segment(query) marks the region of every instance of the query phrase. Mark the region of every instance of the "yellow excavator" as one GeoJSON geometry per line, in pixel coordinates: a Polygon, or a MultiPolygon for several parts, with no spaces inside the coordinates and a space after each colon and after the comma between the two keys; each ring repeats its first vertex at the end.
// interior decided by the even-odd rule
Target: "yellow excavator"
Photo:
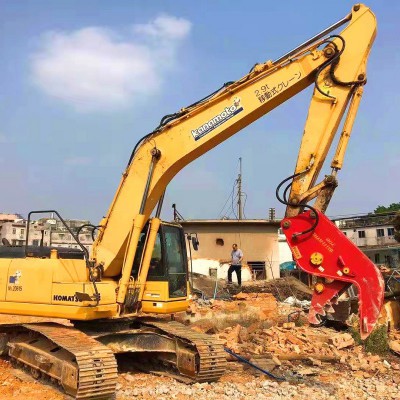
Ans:
{"type": "MultiPolygon", "coordinates": [[[[337,183],[336,173],[341,169],[346,148],[366,80],[366,62],[376,34],[376,18],[368,7],[357,3],[346,17],[276,60],[254,65],[250,72],[239,80],[226,83],[208,96],[173,114],[163,117],[158,127],[140,140],[133,151],[107,214],[96,228],[98,232],[91,255],[79,241],[79,233],[70,231],[83,250],[77,255],[55,248],[26,246],[20,248],[0,247],[0,313],[66,319],[71,324],[53,323],[0,324],[0,352],[19,365],[27,366],[35,377],[46,376],[59,383],[67,393],[78,399],[112,398],[115,393],[117,374],[116,356],[125,353],[139,353],[142,360],[157,361],[190,382],[217,380],[224,373],[226,360],[222,343],[210,336],[197,333],[173,320],[173,314],[187,309],[190,296],[185,235],[180,225],[161,221],[160,216],[165,190],[172,178],[188,164],[312,84],[315,84],[294,175],[282,182],[289,182],[281,200],[288,206],[283,228],[290,230],[291,218],[303,217],[304,230],[292,233],[290,245],[300,268],[305,258],[301,244],[313,239],[311,259],[314,272],[325,283],[316,288],[316,294],[331,293],[327,303],[350,283],[358,283],[358,277],[338,271],[334,279],[323,271],[330,270],[324,260],[324,252],[334,253],[338,250],[329,238],[317,231],[337,183]],[[331,166],[333,171],[316,185],[316,181],[342,119],[344,123],[331,166]],[[327,289],[339,281],[338,291],[327,289]],[[311,211],[306,202],[316,199],[311,211]],[[313,225],[307,228],[306,215],[313,225]],[[331,33],[344,26],[338,34],[331,33]]],[[[376,320],[367,313],[363,318],[361,328],[364,335],[368,334],[376,320]]],[[[381,306],[380,293],[371,293],[377,308],[381,306]]],[[[336,234],[337,228],[333,225],[326,228],[329,234],[336,234]]],[[[380,277],[371,271],[372,280],[379,283],[380,277]]],[[[324,304],[317,304],[316,310],[322,314],[324,304]]],[[[346,264],[346,254],[337,256],[346,264]]],[[[365,274],[374,266],[364,266],[365,274]]]]}

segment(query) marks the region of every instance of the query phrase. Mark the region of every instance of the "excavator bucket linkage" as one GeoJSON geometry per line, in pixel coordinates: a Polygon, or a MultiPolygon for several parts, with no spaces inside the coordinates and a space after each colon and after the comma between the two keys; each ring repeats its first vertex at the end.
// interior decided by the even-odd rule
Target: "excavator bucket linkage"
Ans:
{"type": "Polygon", "coordinates": [[[384,281],[377,267],[323,214],[316,210],[309,210],[294,217],[286,218],[280,223],[298,267],[308,273],[321,278],[314,286],[314,290],[309,317],[309,322],[314,324],[318,323],[318,315],[325,316],[325,310],[347,289],[353,284],[357,285],[359,296],[360,333],[362,339],[368,337],[377,322],[383,302],[384,294],[384,281]]]}

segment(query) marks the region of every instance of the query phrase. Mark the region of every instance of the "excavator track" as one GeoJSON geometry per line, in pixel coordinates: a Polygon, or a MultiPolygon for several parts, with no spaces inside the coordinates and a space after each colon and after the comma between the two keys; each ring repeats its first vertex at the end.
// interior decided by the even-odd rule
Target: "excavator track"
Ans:
{"type": "MultiPolygon", "coordinates": [[[[102,325],[96,325],[103,328],[97,332],[83,327],[75,328],[53,323],[37,323],[18,325],[0,325],[0,347],[6,348],[8,355],[15,364],[27,367],[35,378],[46,376],[63,387],[66,393],[79,400],[107,400],[114,399],[118,374],[116,358],[114,354],[142,352],[147,353],[150,360],[158,360],[174,366],[163,373],[187,383],[216,381],[224,374],[227,362],[223,342],[211,336],[193,331],[188,327],[175,321],[157,321],[145,319],[139,322],[136,318],[136,329],[122,325],[122,329],[108,330],[102,325]],[[131,348],[124,346],[130,340],[136,344],[142,340],[151,346],[155,343],[159,344],[155,352],[147,352],[145,347],[141,348],[133,344],[131,348]],[[121,350],[115,347],[120,342],[121,350]]],[[[145,363],[141,362],[141,367],[145,369],[145,363]]],[[[150,369],[149,372],[159,373],[150,369]]]]}
{"type": "Polygon", "coordinates": [[[217,339],[211,336],[193,331],[188,327],[175,321],[163,322],[152,322],[143,323],[148,326],[154,327],[171,336],[178,338],[194,347],[197,352],[197,357],[194,370],[182,374],[193,382],[209,382],[218,380],[224,374],[227,365],[226,354],[223,345],[223,341],[217,339]]]}
{"type": "Polygon", "coordinates": [[[44,375],[59,383],[64,389],[66,393],[78,399],[93,400],[114,399],[117,380],[117,365],[116,360],[111,350],[94,339],[74,328],[52,323],[39,323],[37,324],[27,324],[15,326],[0,327],[1,331],[9,335],[8,348],[8,354],[12,360],[29,368],[33,376],[37,378],[44,375]]]}

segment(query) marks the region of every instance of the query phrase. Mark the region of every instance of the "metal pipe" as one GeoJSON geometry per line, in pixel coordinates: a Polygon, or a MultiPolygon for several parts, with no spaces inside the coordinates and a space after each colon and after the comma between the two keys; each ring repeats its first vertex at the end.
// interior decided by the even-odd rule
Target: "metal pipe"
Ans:
{"type": "Polygon", "coordinates": [[[325,36],[329,33],[333,31],[347,22],[351,20],[352,16],[352,14],[348,14],[347,16],[337,22],[316,35],[300,45],[294,49],[290,51],[278,59],[273,62],[275,64],[281,63],[281,62],[302,50],[316,41],[321,38],[325,36]]]}
{"type": "Polygon", "coordinates": [[[165,189],[158,202],[158,203],[155,216],[157,218],[159,218],[161,213],[162,208],[165,195],[165,189]]]}
{"type": "MultiPolygon", "coordinates": [[[[138,302],[142,301],[145,285],[147,281],[147,278],[154,249],[158,231],[162,221],[158,218],[152,218],[150,222],[149,234],[146,243],[146,247],[144,250],[144,254],[140,268],[140,274],[138,277],[136,284],[140,286],[138,298],[138,302]]],[[[159,261],[162,262],[162,260],[159,261]]]]}
{"type": "Polygon", "coordinates": [[[346,118],[344,123],[343,128],[336,150],[331,166],[336,171],[341,169],[342,167],[345,154],[352,130],[353,126],[363,93],[363,86],[358,86],[353,95],[351,99],[346,118]]]}
{"type": "Polygon", "coordinates": [[[189,249],[190,267],[190,278],[191,290],[193,290],[193,268],[192,257],[191,244],[192,246],[191,239],[191,234],[188,234],[187,237],[188,245],[189,249]]]}
{"type": "Polygon", "coordinates": [[[158,148],[153,148],[151,151],[152,158],[151,161],[148,175],[145,188],[144,191],[140,208],[139,214],[144,214],[144,210],[148,194],[150,187],[151,182],[155,164],[158,159],[160,158],[161,154],[160,150],[156,149],[158,148]]]}
{"type": "Polygon", "coordinates": [[[64,226],[74,239],[80,247],[84,254],[86,262],[89,262],[89,253],[87,249],[80,243],[78,238],[74,233],[68,226],[66,222],[56,210],[39,210],[35,211],[31,211],[28,215],[27,228],[26,236],[25,251],[25,257],[27,257],[27,250],[29,235],[31,216],[32,214],[43,213],[50,213],[54,214],[55,213],[64,226]]]}
{"type": "Polygon", "coordinates": [[[145,223],[145,217],[144,212],[155,164],[161,155],[161,151],[154,147],[151,151],[152,156],[146,184],[143,195],[139,213],[134,219],[132,228],[128,242],[120,280],[119,283],[119,289],[117,297],[117,302],[120,304],[124,304],[135,256],[141,231],[145,223]]]}
{"type": "Polygon", "coordinates": [[[224,350],[229,354],[236,358],[240,361],[256,369],[270,377],[276,380],[281,381],[286,381],[286,378],[277,376],[261,368],[242,357],[235,353],[231,350],[228,348],[224,347],[224,350]]]}
{"type": "Polygon", "coordinates": [[[145,223],[145,216],[139,213],[134,219],[132,229],[130,235],[125,258],[124,260],[119,286],[117,298],[117,302],[120,304],[124,303],[129,282],[135,255],[137,249],[138,243],[142,229],[145,223]]]}

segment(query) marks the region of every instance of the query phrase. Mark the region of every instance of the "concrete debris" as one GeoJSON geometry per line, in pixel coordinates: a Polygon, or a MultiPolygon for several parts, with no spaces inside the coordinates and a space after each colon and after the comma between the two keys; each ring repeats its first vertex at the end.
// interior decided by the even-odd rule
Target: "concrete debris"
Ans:
{"type": "Polygon", "coordinates": [[[354,346],[355,342],[352,336],[348,333],[344,333],[342,334],[333,335],[333,336],[329,338],[329,341],[339,350],[348,347],[354,346]]]}
{"type": "Polygon", "coordinates": [[[300,307],[304,309],[309,309],[311,305],[311,301],[305,300],[299,300],[295,297],[293,296],[287,297],[284,301],[285,304],[290,304],[288,305],[300,307]]]}
{"type": "Polygon", "coordinates": [[[282,327],[285,329],[290,329],[295,327],[296,326],[294,322],[287,322],[283,323],[282,327]]]}
{"type": "MultiPolygon", "coordinates": [[[[337,368],[341,365],[353,373],[359,372],[363,376],[369,375],[373,376],[379,373],[385,373],[390,369],[396,371],[392,364],[376,355],[372,355],[364,352],[361,346],[357,346],[352,336],[348,332],[341,333],[325,327],[314,328],[309,326],[306,321],[306,317],[302,310],[284,303],[278,303],[270,293],[245,293],[241,292],[234,296],[234,301],[213,301],[206,313],[203,305],[195,305],[191,310],[197,316],[202,315],[208,318],[203,323],[202,331],[211,332],[223,341],[228,348],[248,360],[253,360],[257,366],[257,360],[261,360],[267,371],[289,365],[288,363],[299,362],[310,365],[314,373],[315,367],[320,373],[328,362],[337,368]],[[297,312],[300,317],[297,321],[288,322],[288,318],[297,312]],[[255,321],[249,320],[248,315],[249,310],[257,317],[255,321]],[[219,321],[232,322],[228,327],[219,321]],[[233,315],[238,317],[232,320],[233,315]]],[[[197,329],[201,326],[201,322],[197,321],[192,325],[197,329]]],[[[391,347],[400,351],[400,346],[396,347],[395,340],[391,347]]],[[[227,360],[232,361],[237,361],[227,353],[227,360]]],[[[256,377],[259,372],[252,372],[256,377]]]]}
{"type": "Polygon", "coordinates": [[[391,350],[399,355],[400,355],[400,341],[396,340],[392,340],[389,342],[389,346],[391,350]]]}

